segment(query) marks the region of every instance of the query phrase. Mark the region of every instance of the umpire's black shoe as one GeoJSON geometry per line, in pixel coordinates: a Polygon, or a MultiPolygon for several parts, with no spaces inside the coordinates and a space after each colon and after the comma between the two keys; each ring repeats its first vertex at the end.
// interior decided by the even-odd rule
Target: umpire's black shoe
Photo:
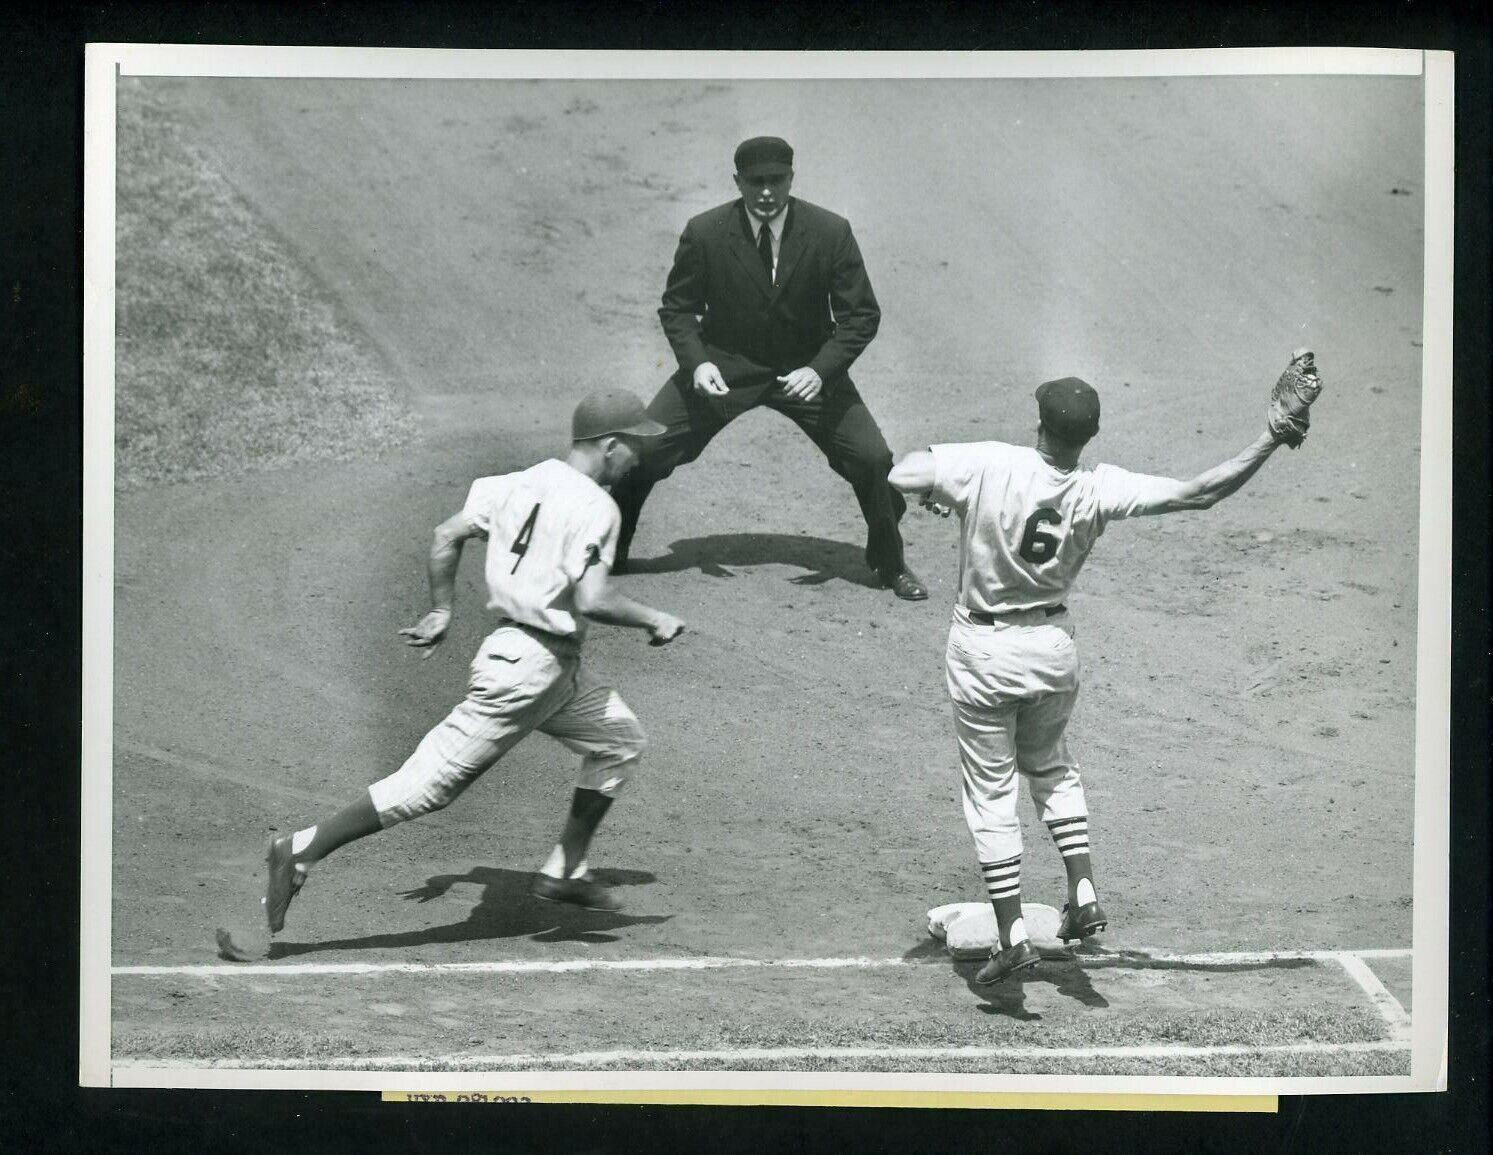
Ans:
{"type": "Polygon", "coordinates": [[[1013,974],[1036,966],[1041,958],[1029,939],[1003,950],[993,950],[989,962],[976,974],[976,983],[989,984],[1002,982],[1013,974]]]}
{"type": "Polygon", "coordinates": [[[883,570],[878,575],[884,587],[891,589],[898,598],[911,601],[926,600],[929,596],[927,588],[920,578],[908,568],[904,567],[899,570],[883,570]]]}
{"type": "Polygon", "coordinates": [[[1068,903],[1064,905],[1057,937],[1064,942],[1086,939],[1106,929],[1108,920],[1101,906],[1096,901],[1079,906],[1075,911],[1068,903]]]}
{"type": "Polygon", "coordinates": [[[532,890],[533,896],[544,901],[573,904],[592,911],[613,912],[622,909],[622,904],[609,889],[588,877],[569,879],[562,879],[540,874],[535,877],[532,890]]]}

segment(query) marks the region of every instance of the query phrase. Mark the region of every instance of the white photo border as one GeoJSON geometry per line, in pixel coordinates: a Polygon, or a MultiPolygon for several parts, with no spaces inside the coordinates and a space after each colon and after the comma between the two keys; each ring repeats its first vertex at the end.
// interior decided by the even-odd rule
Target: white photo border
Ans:
{"type": "Polygon", "coordinates": [[[1454,60],[1451,52],[1363,48],[1280,48],[1067,52],[596,52],[109,44],[88,45],[85,64],[84,463],[82,798],[79,1078],[85,1086],[486,1092],[636,1090],[695,1090],[761,1091],[764,1103],[778,1090],[877,1093],[894,1105],[899,1091],[1208,1095],[1341,1094],[1446,1090],[1447,1081],[1451,628],[1453,157],[1454,60]],[[442,1072],[231,1070],[179,1067],[114,1067],[111,1057],[111,934],[113,669],[115,154],[116,85],[121,76],[176,76],[452,79],[745,79],[1237,76],[1284,75],[1420,75],[1424,85],[1424,298],[1417,648],[1411,1073],[1407,1076],[1276,1078],[805,1073],[789,1072],[442,1072]]]}

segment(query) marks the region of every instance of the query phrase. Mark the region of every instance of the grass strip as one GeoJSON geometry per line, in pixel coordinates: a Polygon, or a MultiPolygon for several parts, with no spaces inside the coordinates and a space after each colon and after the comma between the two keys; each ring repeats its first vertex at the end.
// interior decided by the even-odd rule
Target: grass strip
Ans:
{"type": "Polygon", "coordinates": [[[239,474],[313,460],[346,459],[403,444],[415,434],[415,422],[380,359],[365,338],[340,316],[334,301],[202,152],[191,146],[165,96],[138,78],[120,84],[117,125],[115,482],[122,491],[151,484],[239,474]]]}

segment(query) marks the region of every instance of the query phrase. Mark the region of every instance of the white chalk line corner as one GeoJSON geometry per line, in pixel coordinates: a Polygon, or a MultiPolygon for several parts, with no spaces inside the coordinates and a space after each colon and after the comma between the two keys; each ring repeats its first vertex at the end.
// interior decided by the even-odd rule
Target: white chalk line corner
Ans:
{"type": "MultiPolygon", "coordinates": [[[[283,1058],[225,1059],[193,1063],[134,1057],[116,1059],[112,1065],[122,1070],[245,1069],[313,1070],[322,1069],[403,1070],[437,1068],[481,1069],[594,1068],[607,1066],[718,1063],[763,1063],[824,1060],[897,1061],[1064,1059],[1160,1059],[1392,1053],[1410,1050],[1411,1018],[1366,960],[1410,958],[1410,949],[1392,949],[1212,952],[1189,954],[1133,950],[1068,956],[1078,965],[1104,967],[1171,963],[1201,968],[1297,961],[1336,964],[1356,983],[1383,1018],[1390,1037],[1381,1040],[1258,1045],[1232,1044],[1198,1046],[1179,1044],[1094,1047],[779,1047],[720,1050],[620,1050],[547,1054],[412,1056],[332,1056],[311,1060],[283,1058]]],[[[111,968],[117,977],[379,976],[393,974],[559,974],[592,971],[678,972],[729,969],[827,970],[842,969],[889,969],[951,962],[946,956],[923,959],[851,957],[761,959],[709,956],[692,958],[533,960],[495,960],[459,963],[319,963],[123,966],[111,968]]]]}

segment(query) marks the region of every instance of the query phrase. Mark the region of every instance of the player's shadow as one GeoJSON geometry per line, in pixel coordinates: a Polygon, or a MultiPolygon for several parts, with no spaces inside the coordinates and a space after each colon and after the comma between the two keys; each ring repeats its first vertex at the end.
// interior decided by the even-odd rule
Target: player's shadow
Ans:
{"type": "MultiPolygon", "coordinates": [[[[595,944],[617,941],[614,931],[631,926],[657,924],[670,920],[672,915],[632,915],[625,911],[611,912],[591,911],[576,906],[542,901],[530,894],[534,874],[502,868],[476,867],[465,874],[432,876],[421,886],[400,894],[403,899],[424,903],[443,897],[456,883],[482,886],[481,898],[461,922],[408,931],[302,943],[275,941],[267,957],[277,959],[335,950],[376,950],[525,937],[541,943],[580,942],[595,944]]],[[[646,871],[596,868],[593,873],[597,881],[609,887],[639,886],[656,882],[656,876],[646,871]]]]}
{"type": "Polygon", "coordinates": [[[982,1000],[981,1011],[986,1014],[1006,1017],[1021,1021],[1040,1021],[1043,1016],[1025,1007],[1025,990],[1028,985],[1045,984],[1053,987],[1057,994],[1073,999],[1087,1007],[1101,1009],[1109,1007],[1110,1003],[1094,986],[1088,974],[1069,953],[1060,951],[1042,951],[1042,960],[1037,967],[1016,974],[999,983],[985,985],[976,982],[976,976],[987,960],[954,961],[954,969],[970,990],[982,1000]]]}
{"type": "Polygon", "coordinates": [[[922,960],[945,957],[955,972],[982,1001],[982,1013],[1000,1015],[1022,1021],[1040,1021],[1042,1015],[1026,1010],[1024,988],[1029,984],[1047,983],[1060,995],[1072,998],[1088,1007],[1105,1008],[1111,1005],[1092,981],[1091,973],[1112,969],[1135,970],[1188,971],[1225,974],[1267,970],[1294,970],[1318,965],[1311,959],[1283,957],[1233,962],[1190,961],[1184,958],[1159,958],[1142,951],[1126,950],[1111,951],[1093,944],[1066,949],[1058,947],[1040,948],[1042,960],[1036,967],[1009,977],[1002,983],[983,985],[974,980],[986,959],[953,960],[940,943],[929,940],[904,953],[905,960],[922,960]]]}
{"type": "Polygon", "coordinates": [[[976,982],[976,976],[988,959],[958,960],[948,956],[945,947],[936,941],[928,940],[906,952],[903,958],[910,960],[946,959],[955,972],[981,1001],[981,1011],[986,1014],[999,1015],[1021,1021],[1041,1021],[1042,1015],[1026,1010],[1024,989],[1027,984],[1043,983],[1053,987],[1057,993],[1093,1008],[1106,1008],[1111,1004],[1098,990],[1070,952],[1055,948],[1041,950],[1042,960],[1037,967],[1017,974],[1000,983],[987,985],[976,982]]]}
{"type": "Polygon", "coordinates": [[[788,579],[795,585],[818,585],[837,579],[868,588],[880,588],[880,582],[867,565],[862,548],[848,543],[803,535],[765,533],[713,534],[671,542],[669,554],[659,557],[629,559],[628,573],[669,573],[697,569],[707,576],[727,578],[736,576],[729,567],[745,567],[775,564],[792,566],[808,571],[788,579]]]}

